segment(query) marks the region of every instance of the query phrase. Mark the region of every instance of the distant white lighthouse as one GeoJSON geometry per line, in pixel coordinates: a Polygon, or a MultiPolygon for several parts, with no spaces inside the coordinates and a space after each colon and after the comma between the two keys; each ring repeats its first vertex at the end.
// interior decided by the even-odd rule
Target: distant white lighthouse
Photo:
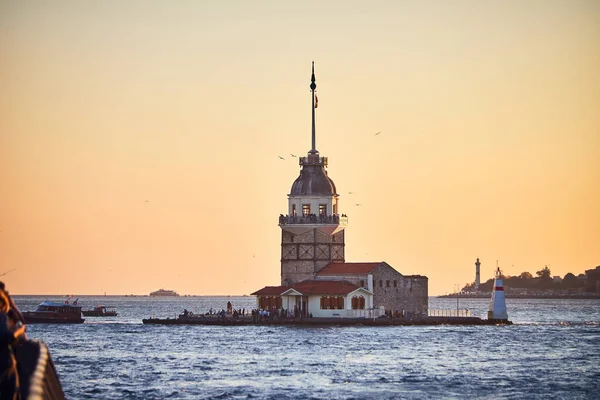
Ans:
{"type": "Polygon", "coordinates": [[[502,279],[502,275],[501,271],[498,266],[495,275],[494,285],[492,289],[492,295],[488,313],[488,320],[496,321],[503,323],[508,322],[507,309],[506,307],[505,296],[502,279]]]}
{"type": "Polygon", "coordinates": [[[475,264],[476,268],[475,285],[475,290],[477,291],[479,290],[480,280],[480,268],[481,262],[480,264],[479,258],[477,258],[475,264]]]}

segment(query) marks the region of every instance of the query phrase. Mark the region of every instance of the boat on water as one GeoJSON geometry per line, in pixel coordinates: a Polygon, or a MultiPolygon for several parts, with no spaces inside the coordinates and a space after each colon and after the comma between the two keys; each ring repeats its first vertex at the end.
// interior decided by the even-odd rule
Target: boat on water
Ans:
{"type": "Polygon", "coordinates": [[[90,317],[111,317],[116,316],[119,314],[115,310],[109,309],[105,306],[100,306],[100,305],[95,307],[91,310],[82,310],[83,316],[90,317]]]}
{"type": "Polygon", "coordinates": [[[167,297],[176,297],[180,295],[176,292],[172,290],[158,289],[160,290],[155,291],[150,293],[150,296],[157,296],[162,297],[160,296],[167,297]]]}
{"type": "Polygon", "coordinates": [[[27,323],[82,323],[85,321],[82,317],[81,306],[77,304],[77,300],[69,304],[68,300],[62,303],[60,302],[46,301],[38,305],[35,311],[28,311],[22,312],[26,324],[27,323]]]}

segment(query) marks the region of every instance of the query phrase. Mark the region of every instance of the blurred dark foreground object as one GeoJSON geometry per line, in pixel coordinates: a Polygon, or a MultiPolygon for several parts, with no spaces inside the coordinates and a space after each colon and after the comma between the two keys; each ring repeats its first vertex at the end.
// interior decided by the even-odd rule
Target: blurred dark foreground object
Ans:
{"type": "Polygon", "coordinates": [[[40,341],[28,340],[25,333],[25,326],[23,317],[5,288],[4,284],[0,281],[0,400],[29,400],[54,399],[61,400],[65,398],[57,374],[46,345],[40,341]]]}

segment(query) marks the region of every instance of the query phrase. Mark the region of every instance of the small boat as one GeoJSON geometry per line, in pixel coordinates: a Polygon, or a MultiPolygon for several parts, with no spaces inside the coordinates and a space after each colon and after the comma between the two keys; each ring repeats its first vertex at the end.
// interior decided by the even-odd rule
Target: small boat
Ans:
{"type": "Polygon", "coordinates": [[[77,304],[77,300],[70,304],[68,300],[63,303],[60,302],[46,301],[38,305],[35,311],[26,311],[22,313],[26,323],[83,323],[84,319],[82,317],[81,309],[82,307],[77,304]]]}
{"type": "Polygon", "coordinates": [[[169,290],[161,289],[150,293],[150,296],[157,296],[162,297],[160,296],[169,297],[176,297],[180,295],[176,292],[172,290],[169,290]]]}
{"type": "Polygon", "coordinates": [[[116,316],[119,314],[114,310],[108,310],[107,307],[103,306],[96,306],[94,309],[90,310],[82,310],[83,316],[96,317],[103,317],[116,316]]]}

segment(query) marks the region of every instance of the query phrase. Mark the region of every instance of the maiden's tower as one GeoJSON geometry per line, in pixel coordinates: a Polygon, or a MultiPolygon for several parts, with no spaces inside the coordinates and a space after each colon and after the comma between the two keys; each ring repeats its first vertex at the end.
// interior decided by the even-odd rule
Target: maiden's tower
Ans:
{"type": "Polygon", "coordinates": [[[315,317],[349,317],[374,316],[384,313],[423,313],[427,311],[428,300],[427,277],[416,275],[403,275],[383,261],[373,262],[345,262],[345,230],[349,218],[339,209],[339,196],[334,183],[327,173],[328,157],[322,157],[316,147],[315,113],[318,105],[316,94],[316,82],[313,63],[310,88],[312,105],[312,117],[311,148],[306,157],[299,157],[300,173],[293,183],[288,198],[288,212],[279,216],[279,225],[281,229],[281,286],[268,286],[254,293],[257,297],[259,308],[283,308],[315,317]]]}

